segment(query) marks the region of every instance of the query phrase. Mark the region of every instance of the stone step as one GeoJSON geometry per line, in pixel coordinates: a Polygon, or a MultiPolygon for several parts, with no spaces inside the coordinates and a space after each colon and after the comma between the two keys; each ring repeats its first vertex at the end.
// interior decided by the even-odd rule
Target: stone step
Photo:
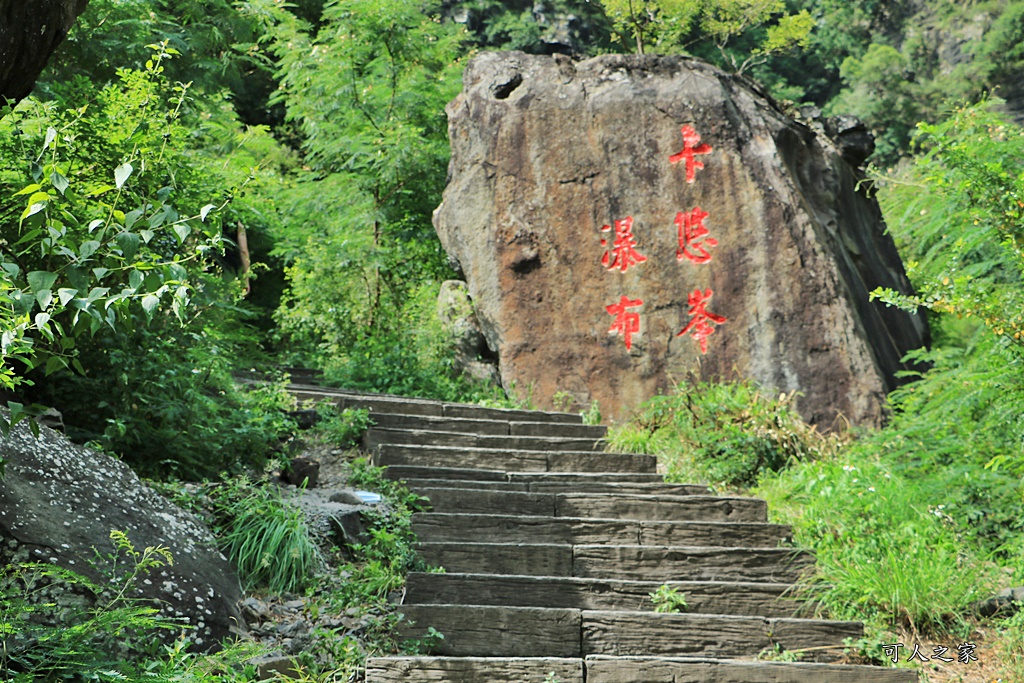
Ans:
{"type": "Polygon", "coordinates": [[[443,567],[447,572],[536,576],[554,576],[651,581],[735,581],[781,583],[795,583],[814,564],[814,557],[805,551],[783,548],[683,547],[546,544],[536,543],[448,543],[422,542],[417,544],[418,553],[429,565],[443,567]]]}
{"type": "Polygon", "coordinates": [[[637,611],[598,611],[556,608],[471,606],[461,605],[402,605],[401,610],[409,625],[400,628],[403,638],[421,638],[431,626],[445,636],[428,654],[456,656],[509,657],[579,657],[591,655],[670,657],[677,656],[732,657],[752,657],[766,649],[800,650],[814,648],[806,654],[817,661],[832,661],[842,656],[845,638],[856,639],[864,635],[860,622],[746,616],[641,612],[637,611]]]}
{"type": "Polygon", "coordinates": [[[608,430],[606,426],[550,422],[533,422],[429,416],[373,412],[372,417],[375,427],[387,429],[418,430],[461,433],[483,435],[518,436],[539,436],[572,438],[598,440],[603,438],[608,430]]]}
{"type": "MultiPolygon", "coordinates": [[[[396,444],[376,442],[383,431],[389,434],[410,434],[415,432],[392,430],[378,430],[374,428],[366,433],[371,439],[374,465],[387,467],[413,465],[424,467],[438,467],[468,469],[477,468],[490,471],[499,470],[514,472],[617,472],[656,473],[656,460],[655,456],[587,451],[557,450],[553,451],[491,448],[478,448],[471,446],[451,446],[396,444]]],[[[539,438],[545,437],[471,437],[500,439],[539,438]]],[[[472,436],[438,432],[430,434],[450,434],[454,436],[472,436]]]]}
{"type": "MultiPolygon", "coordinates": [[[[412,465],[388,465],[384,476],[395,481],[405,480],[411,484],[417,481],[430,479],[472,483],[477,482],[493,482],[497,484],[526,485],[536,485],[570,488],[575,491],[587,491],[611,484],[664,484],[663,477],[655,472],[507,472],[503,470],[494,470],[452,467],[436,467],[412,465]],[[588,487],[582,489],[576,487],[588,487]]],[[[678,485],[689,487],[690,493],[705,494],[709,492],[708,487],[692,485],[678,485]]],[[[411,446],[407,449],[431,448],[411,446]]]]}
{"type": "Polygon", "coordinates": [[[524,493],[581,494],[585,493],[596,494],[669,496],[695,496],[710,494],[708,487],[699,485],[637,482],[626,482],[596,479],[602,475],[590,475],[590,479],[577,478],[573,480],[556,476],[559,473],[551,473],[552,477],[533,481],[480,481],[456,479],[421,478],[409,478],[405,484],[410,490],[419,493],[428,489],[475,489],[496,492],[520,492],[524,493]]]}
{"type": "Polygon", "coordinates": [[[584,660],[580,658],[554,658],[532,657],[501,658],[465,657],[376,657],[367,659],[365,683],[546,683],[553,679],[559,683],[584,683],[584,660]]]}
{"type": "Polygon", "coordinates": [[[793,584],[742,582],[701,581],[648,581],[538,576],[415,572],[409,573],[403,601],[408,604],[460,604],[533,607],[552,607],[597,610],[654,610],[649,595],[665,583],[683,594],[687,603],[686,612],[693,613],[746,615],[773,617],[811,616],[815,606],[793,597],[793,584]]]}
{"type": "Polygon", "coordinates": [[[790,540],[791,530],[787,525],[760,523],[674,522],[611,520],[529,516],[440,513],[415,513],[412,518],[412,530],[421,541],[430,542],[470,543],[485,539],[499,543],[576,544],[584,545],[605,543],[632,546],[730,546],[750,548],[774,548],[790,540]]]}
{"type": "Polygon", "coordinates": [[[774,662],[686,657],[663,658],[643,657],[617,657],[593,655],[584,658],[384,657],[369,658],[366,667],[366,683],[544,683],[552,677],[560,683],[916,683],[918,676],[914,670],[865,666],[795,662],[774,662]]]}
{"type": "Polygon", "coordinates": [[[369,394],[319,386],[292,383],[287,390],[300,401],[329,401],[340,408],[367,408],[373,413],[386,413],[440,417],[523,422],[546,422],[564,424],[583,424],[582,416],[574,413],[491,408],[469,404],[448,403],[426,399],[412,398],[383,394],[369,394]]]}
{"type": "Polygon", "coordinates": [[[420,488],[415,491],[429,499],[431,509],[436,512],[531,515],[543,515],[559,517],[662,521],[767,522],[767,504],[762,499],[703,495],[697,496],[668,496],[621,494],[507,492],[462,488],[420,488]]]}
{"type": "MultiPolygon", "coordinates": [[[[368,450],[373,450],[382,444],[393,445],[411,445],[453,447],[464,449],[487,449],[491,450],[547,452],[556,451],[594,451],[603,452],[605,443],[602,439],[586,438],[539,436],[483,435],[453,432],[422,430],[405,430],[371,427],[363,437],[363,446],[368,450]]],[[[438,466],[454,466],[452,463],[438,466]]],[[[501,469],[492,465],[491,469],[501,469]]]]}

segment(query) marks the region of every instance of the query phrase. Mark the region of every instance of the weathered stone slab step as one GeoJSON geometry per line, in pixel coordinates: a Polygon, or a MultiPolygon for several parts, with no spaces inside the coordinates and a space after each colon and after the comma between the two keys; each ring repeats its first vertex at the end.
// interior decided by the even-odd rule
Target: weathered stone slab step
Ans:
{"type": "Polygon", "coordinates": [[[814,556],[807,551],[789,548],[686,547],[578,545],[573,547],[573,576],[581,576],[658,581],[678,580],[761,581],[775,583],[796,583],[814,564],[814,556]]]}
{"type": "Polygon", "coordinates": [[[416,492],[429,499],[432,510],[436,512],[532,515],[547,515],[558,517],[667,521],[767,522],[767,504],[761,499],[704,495],[700,496],[666,496],[619,494],[550,493],[511,492],[463,488],[419,488],[416,492]]]}
{"type": "Polygon", "coordinates": [[[406,657],[370,658],[367,662],[365,683],[545,683],[550,672],[560,683],[915,683],[918,679],[916,672],[904,669],[834,664],[771,662],[687,657],[663,658],[641,657],[616,657],[593,655],[584,659],[566,658],[406,657]]]}
{"type": "Polygon", "coordinates": [[[674,656],[747,657],[777,646],[787,650],[815,649],[806,653],[818,661],[831,661],[841,656],[845,639],[862,637],[863,629],[859,622],[701,614],[664,614],[636,611],[596,611],[559,608],[501,607],[454,605],[403,605],[401,610],[411,625],[401,628],[402,636],[408,638],[422,637],[431,626],[446,636],[429,654],[456,656],[521,657],[567,657],[594,655],[670,657],[674,656]],[[832,645],[835,649],[820,649],[832,645]]]}
{"type": "Polygon", "coordinates": [[[723,615],[682,614],[660,614],[646,612],[584,611],[583,616],[583,651],[585,655],[643,656],[687,656],[734,657],[753,656],[766,649],[773,649],[777,646],[790,651],[807,649],[807,658],[816,661],[833,661],[843,656],[844,640],[862,638],[864,626],[859,622],[812,619],[770,618],[723,615]],[[819,649],[828,646],[835,649],[819,649]]]}
{"type": "MultiPolygon", "coordinates": [[[[854,683],[917,683],[917,672],[905,669],[803,662],[773,662],[694,658],[613,657],[596,655],[586,657],[585,664],[585,683],[854,683]]],[[[445,679],[423,679],[428,680],[449,680],[445,679]]]]}
{"type": "Polygon", "coordinates": [[[591,544],[677,546],[730,546],[750,548],[775,548],[791,539],[790,526],[765,523],[680,522],[662,522],[499,515],[438,513],[415,513],[412,519],[412,530],[422,542],[472,543],[484,538],[498,543],[591,544]]]}
{"type": "MultiPolygon", "coordinates": [[[[587,491],[611,484],[664,484],[663,477],[655,472],[509,472],[501,470],[494,470],[454,467],[435,467],[412,465],[389,465],[385,471],[385,476],[392,480],[405,480],[413,484],[419,480],[432,479],[452,481],[509,483],[515,485],[521,484],[560,487],[570,487],[575,491],[587,491]],[[583,490],[577,487],[588,487],[583,490]]],[[[685,484],[668,486],[686,486],[688,493],[703,494],[709,493],[709,488],[702,486],[685,484]]]]}
{"type": "Polygon", "coordinates": [[[403,602],[410,604],[468,604],[477,605],[569,608],[595,610],[654,610],[649,595],[665,583],[684,595],[689,613],[752,615],[771,617],[811,616],[813,606],[792,597],[794,586],[790,584],[745,582],[698,581],[646,581],[565,577],[415,572],[408,575],[403,602]]]}
{"type": "Polygon", "coordinates": [[[384,394],[367,394],[326,387],[292,383],[288,388],[289,392],[301,401],[330,401],[340,408],[366,408],[375,413],[389,413],[443,417],[526,422],[548,422],[564,424],[583,424],[582,416],[576,413],[490,408],[469,404],[458,404],[384,394]]]}
{"type": "Polygon", "coordinates": [[[591,439],[595,440],[603,438],[608,430],[606,426],[550,422],[530,422],[454,417],[414,415],[392,413],[374,412],[372,416],[375,427],[387,429],[420,430],[464,433],[481,435],[536,436],[557,437],[591,439]]]}
{"type": "Polygon", "coordinates": [[[586,438],[539,436],[483,435],[453,432],[422,430],[403,430],[372,427],[364,434],[363,445],[368,450],[373,450],[382,444],[440,446],[468,449],[498,449],[508,451],[540,451],[544,452],[557,451],[603,451],[605,444],[602,439],[586,438]]]}
{"type": "Polygon", "coordinates": [[[366,683],[545,683],[551,680],[550,673],[558,683],[584,683],[584,660],[580,658],[544,658],[540,657],[520,658],[444,657],[388,657],[368,659],[366,667],[366,683]]]}
{"type": "Polygon", "coordinates": [[[528,543],[442,543],[424,542],[417,545],[419,553],[429,565],[443,567],[450,573],[513,574],[531,576],[569,576],[590,578],[653,581],[744,581],[778,583],[795,583],[813,563],[813,556],[804,551],[782,548],[667,547],[552,544],[528,543]]]}
{"type": "Polygon", "coordinates": [[[600,481],[595,474],[589,479],[580,479],[572,480],[553,476],[557,473],[552,473],[552,478],[533,481],[480,481],[457,479],[419,478],[411,478],[406,481],[407,488],[418,493],[427,489],[477,489],[497,492],[502,491],[532,493],[588,493],[603,494],[681,496],[707,495],[711,492],[706,486],[685,484],[652,483],[642,482],[600,481]]]}
{"type": "MultiPolygon", "coordinates": [[[[547,451],[523,449],[515,447],[505,449],[476,447],[471,444],[462,445],[398,444],[380,440],[395,435],[400,439],[409,434],[430,434],[475,439],[543,439],[548,437],[482,437],[442,432],[419,432],[395,430],[378,430],[374,428],[367,431],[367,437],[372,446],[374,464],[387,467],[412,465],[416,466],[467,469],[477,468],[490,471],[527,472],[617,472],[656,473],[656,457],[647,455],[596,452],[592,450],[576,451],[569,449],[547,451]]],[[[569,439],[560,441],[577,445],[577,440],[569,439]]]]}

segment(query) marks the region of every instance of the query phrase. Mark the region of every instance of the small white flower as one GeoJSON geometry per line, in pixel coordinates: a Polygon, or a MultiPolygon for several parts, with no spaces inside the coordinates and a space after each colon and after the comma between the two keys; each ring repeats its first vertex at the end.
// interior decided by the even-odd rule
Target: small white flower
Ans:
{"type": "Polygon", "coordinates": [[[875,492],[875,488],[873,487],[868,487],[868,491],[871,492],[875,492]]]}
{"type": "Polygon", "coordinates": [[[856,469],[856,467],[851,465],[843,465],[843,470],[848,472],[857,470],[856,469]]]}

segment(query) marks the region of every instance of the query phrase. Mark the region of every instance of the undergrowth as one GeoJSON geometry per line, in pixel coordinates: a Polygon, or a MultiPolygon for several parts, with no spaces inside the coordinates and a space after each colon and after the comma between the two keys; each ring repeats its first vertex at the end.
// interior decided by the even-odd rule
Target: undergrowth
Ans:
{"type": "Polygon", "coordinates": [[[666,480],[671,482],[702,481],[720,488],[752,485],[761,473],[779,470],[791,463],[816,459],[837,449],[843,437],[822,435],[802,421],[794,406],[797,393],[782,393],[776,396],[764,391],[750,380],[727,384],[700,382],[679,386],[673,395],[653,397],[624,425],[611,430],[608,436],[610,450],[618,452],[647,453],[656,454],[666,471],[666,480]]]}
{"type": "Polygon", "coordinates": [[[29,563],[6,567],[0,577],[0,679],[14,683],[41,683],[71,681],[173,683],[247,681],[255,680],[255,667],[245,662],[260,652],[252,643],[227,643],[218,654],[208,655],[190,651],[189,625],[162,615],[151,602],[134,596],[134,591],[151,572],[174,562],[170,552],[165,547],[149,547],[138,551],[123,532],[114,531],[110,534],[115,549],[93,562],[95,579],[56,565],[29,563]]]}

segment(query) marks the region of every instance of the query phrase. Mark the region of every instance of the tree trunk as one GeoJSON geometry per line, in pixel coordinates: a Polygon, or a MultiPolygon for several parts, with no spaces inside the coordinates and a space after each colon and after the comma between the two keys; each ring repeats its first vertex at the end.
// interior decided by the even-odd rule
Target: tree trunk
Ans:
{"type": "Polygon", "coordinates": [[[51,54],[66,36],[77,17],[84,11],[89,0],[0,0],[0,105],[5,97],[15,103],[28,95],[51,54]]]}

